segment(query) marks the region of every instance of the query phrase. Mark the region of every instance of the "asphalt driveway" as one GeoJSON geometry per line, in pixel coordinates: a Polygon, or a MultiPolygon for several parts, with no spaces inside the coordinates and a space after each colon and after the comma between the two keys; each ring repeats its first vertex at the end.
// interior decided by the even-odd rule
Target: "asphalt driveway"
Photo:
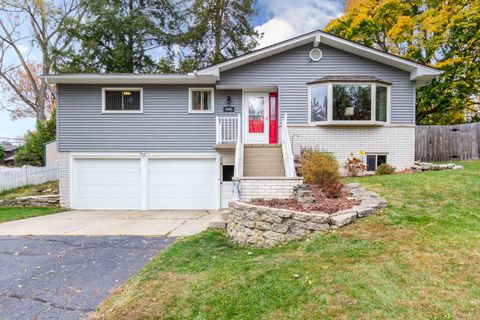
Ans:
{"type": "Polygon", "coordinates": [[[174,241],[174,237],[110,236],[99,237],[79,236],[0,236],[0,319],[78,319],[87,317],[109,293],[137,272],[156,254],[174,241]]]}

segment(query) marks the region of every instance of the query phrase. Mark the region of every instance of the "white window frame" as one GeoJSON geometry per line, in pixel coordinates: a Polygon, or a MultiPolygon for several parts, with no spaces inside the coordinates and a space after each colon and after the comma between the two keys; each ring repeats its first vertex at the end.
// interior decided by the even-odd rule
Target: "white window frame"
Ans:
{"type": "Polygon", "coordinates": [[[102,113],[118,113],[122,114],[129,113],[143,113],[143,88],[139,87],[103,87],[102,90],[102,113]],[[138,110],[106,110],[106,99],[105,95],[106,91],[136,91],[140,92],[140,109],[138,110]]]}
{"type": "Polygon", "coordinates": [[[189,88],[188,95],[188,112],[191,113],[210,114],[215,112],[215,108],[214,103],[215,99],[214,98],[214,88],[212,87],[198,88],[200,87],[195,87],[193,88],[189,88]],[[210,91],[211,93],[211,110],[193,110],[192,97],[192,93],[198,91],[202,92],[206,91],[210,91]]]}
{"type": "Polygon", "coordinates": [[[365,154],[365,165],[368,165],[367,156],[375,156],[375,170],[373,171],[368,171],[368,169],[367,168],[366,172],[374,172],[377,170],[378,164],[377,166],[378,156],[385,156],[386,158],[385,164],[389,164],[388,163],[389,156],[388,153],[374,152],[370,152],[365,154]]]}
{"type": "Polygon", "coordinates": [[[390,124],[391,94],[391,85],[384,84],[373,82],[324,82],[326,83],[308,84],[308,122],[312,125],[372,125],[381,126],[390,124]],[[333,85],[353,85],[369,85],[371,88],[371,120],[333,120],[333,85]],[[312,108],[311,103],[311,95],[312,87],[322,86],[327,85],[327,121],[312,121],[312,117],[311,112],[312,108]],[[386,109],[387,118],[385,122],[376,120],[376,86],[387,87],[387,111],[386,109]]]}

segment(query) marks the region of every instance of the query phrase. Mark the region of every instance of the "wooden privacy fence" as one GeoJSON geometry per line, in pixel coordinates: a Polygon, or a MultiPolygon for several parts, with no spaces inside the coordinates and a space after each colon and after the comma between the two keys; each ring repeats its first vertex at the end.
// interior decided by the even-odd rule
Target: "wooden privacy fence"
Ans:
{"type": "Polygon", "coordinates": [[[49,166],[43,167],[24,166],[17,168],[0,168],[0,192],[6,190],[28,185],[31,185],[43,183],[50,181],[58,180],[58,161],[49,166]]]}
{"type": "Polygon", "coordinates": [[[480,151],[480,123],[443,126],[416,126],[415,159],[418,161],[444,161],[446,162],[460,160],[479,159],[480,151]]]}

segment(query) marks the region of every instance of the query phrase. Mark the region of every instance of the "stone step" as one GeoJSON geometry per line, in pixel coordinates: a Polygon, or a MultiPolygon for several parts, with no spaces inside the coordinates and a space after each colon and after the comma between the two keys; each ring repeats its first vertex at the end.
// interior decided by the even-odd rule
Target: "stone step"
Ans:
{"type": "Polygon", "coordinates": [[[227,225],[227,221],[217,219],[219,220],[211,220],[209,223],[209,228],[219,229],[224,230],[226,230],[227,225]]]}

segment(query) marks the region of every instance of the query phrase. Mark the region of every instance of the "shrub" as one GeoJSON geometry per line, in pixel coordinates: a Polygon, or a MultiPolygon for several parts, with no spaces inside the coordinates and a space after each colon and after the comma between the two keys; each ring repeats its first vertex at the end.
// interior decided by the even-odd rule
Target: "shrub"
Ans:
{"type": "Polygon", "coordinates": [[[377,165],[376,174],[377,175],[382,175],[391,174],[395,172],[396,168],[388,164],[382,164],[378,166],[377,165]]]}
{"type": "Polygon", "coordinates": [[[342,192],[343,185],[340,181],[336,180],[325,180],[323,184],[322,189],[325,194],[328,198],[338,198],[341,194],[341,190],[342,192]]]}
{"type": "Polygon", "coordinates": [[[323,187],[325,181],[338,181],[340,177],[338,172],[339,166],[333,154],[330,153],[312,149],[303,149],[298,158],[298,162],[299,166],[298,171],[301,176],[303,176],[305,183],[310,184],[315,184],[323,187]]]}
{"type": "Polygon", "coordinates": [[[6,152],[5,154],[5,150],[1,145],[0,147],[0,160],[2,160],[5,156],[6,152]]]}
{"type": "Polygon", "coordinates": [[[367,168],[362,159],[355,157],[352,153],[350,157],[350,158],[347,159],[344,167],[347,171],[347,174],[352,177],[356,176],[361,172],[365,171],[367,168]]]}

